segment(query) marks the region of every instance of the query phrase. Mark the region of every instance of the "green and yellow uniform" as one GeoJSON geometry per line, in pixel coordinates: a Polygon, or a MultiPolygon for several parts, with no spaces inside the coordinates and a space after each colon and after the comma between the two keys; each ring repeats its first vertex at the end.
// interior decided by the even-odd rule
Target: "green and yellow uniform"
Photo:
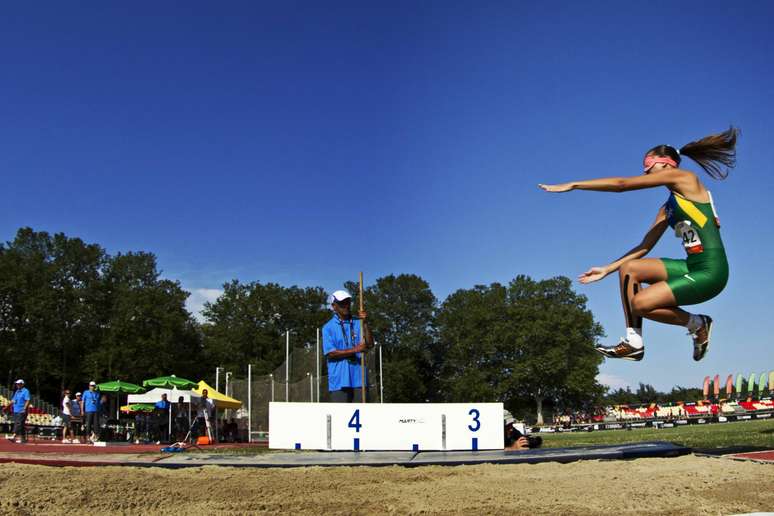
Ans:
{"type": "Polygon", "coordinates": [[[687,253],[687,259],[678,259],[662,258],[668,276],[667,283],[674,295],[678,305],[688,305],[702,303],[718,295],[726,285],[729,273],[728,263],[719,230],[720,226],[710,194],[710,202],[706,203],[691,201],[673,191],[664,206],[669,224],[675,231],[676,236],[681,239],[687,253]]]}

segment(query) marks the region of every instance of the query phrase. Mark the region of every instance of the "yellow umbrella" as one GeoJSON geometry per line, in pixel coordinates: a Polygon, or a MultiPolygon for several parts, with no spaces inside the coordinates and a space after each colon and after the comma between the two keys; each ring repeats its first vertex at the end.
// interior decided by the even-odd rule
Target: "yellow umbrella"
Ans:
{"type": "Polygon", "coordinates": [[[216,407],[220,409],[238,409],[242,407],[242,402],[219,392],[202,380],[198,384],[196,388],[192,390],[201,395],[203,390],[208,390],[208,398],[212,399],[216,407]]]}

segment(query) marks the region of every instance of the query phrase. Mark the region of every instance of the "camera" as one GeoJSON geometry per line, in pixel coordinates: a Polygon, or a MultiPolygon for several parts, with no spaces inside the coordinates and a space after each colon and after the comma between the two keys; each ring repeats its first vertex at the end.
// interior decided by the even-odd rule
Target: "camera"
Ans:
{"type": "Polygon", "coordinates": [[[539,436],[527,435],[526,430],[523,424],[514,423],[510,423],[505,426],[504,437],[504,447],[508,448],[514,444],[520,437],[526,437],[529,449],[539,448],[542,444],[542,437],[539,436]]]}

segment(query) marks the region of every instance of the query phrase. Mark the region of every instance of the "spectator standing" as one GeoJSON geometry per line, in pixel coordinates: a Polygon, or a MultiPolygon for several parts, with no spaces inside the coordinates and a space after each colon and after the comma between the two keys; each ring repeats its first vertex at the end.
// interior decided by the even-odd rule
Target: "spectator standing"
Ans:
{"type": "Polygon", "coordinates": [[[138,411],[135,416],[134,437],[136,445],[142,442],[148,441],[148,413],[142,411],[138,411]]]}
{"type": "MultiPolygon", "coordinates": [[[[195,425],[196,433],[198,435],[205,435],[210,436],[207,430],[207,426],[216,424],[213,418],[214,414],[214,403],[208,396],[208,390],[204,388],[197,409],[197,417],[195,425]]],[[[211,432],[215,427],[210,427],[211,432]]]]}
{"type": "Polygon", "coordinates": [[[84,416],[85,424],[85,430],[87,439],[93,442],[99,441],[99,426],[98,417],[100,402],[99,394],[96,390],[96,382],[92,381],[89,384],[89,390],[84,393],[81,403],[82,412],[84,416]]]}
{"type": "Polygon", "coordinates": [[[63,426],[63,436],[62,443],[72,443],[72,433],[70,428],[72,412],[71,407],[72,400],[70,396],[70,389],[64,389],[61,410],[63,426]]]}
{"type": "Polygon", "coordinates": [[[98,435],[103,439],[107,440],[111,439],[112,434],[108,426],[111,416],[110,403],[107,394],[102,394],[100,397],[100,401],[98,411],[98,425],[99,429],[98,435]]]}
{"type": "Polygon", "coordinates": [[[18,379],[15,383],[15,391],[11,401],[12,401],[14,425],[13,436],[9,439],[13,441],[20,437],[16,442],[27,442],[26,426],[25,428],[27,413],[30,403],[30,394],[22,379],[18,379]]]}
{"type": "Polygon", "coordinates": [[[161,444],[161,442],[169,442],[169,426],[168,428],[171,405],[167,398],[167,394],[163,393],[161,396],[161,400],[155,403],[154,407],[156,412],[157,434],[158,439],[156,444],[161,444]]]}
{"type": "Polygon", "coordinates": [[[231,418],[227,424],[225,433],[228,441],[231,442],[240,442],[239,427],[235,419],[231,418]]]}
{"type": "Polygon", "coordinates": [[[184,401],[184,397],[180,396],[174,408],[175,431],[177,440],[182,442],[190,427],[190,414],[184,401]]]}
{"type": "Polygon", "coordinates": [[[351,296],[347,291],[340,290],[333,293],[328,299],[329,306],[334,313],[333,317],[323,328],[323,352],[327,360],[330,401],[338,403],[352,403],[355,399],[355,390],[362,386],[361,360],[361,353],[373,346],[374,342],[366,321],[366,311],[359,312],[359,320],[355,320],[351,314],[351,296]]]}
{"type": "Polygon", "coordinates": [[[107,422],[111,417],[110,408],[110,403],[107,395],[103,393],[100,397],[99,410],[99,414],[101,425],[99,426],[106,426],[107,422]]]}
{"type": "Polygon", "coordinates": [[[81,428],[83,422],[82,409],[82,393],[77,392],[74,399],[70,402],[70,408],[71,414],[70,418],[71,424],[71,432],[72,440],[81,443],[81,437],[82,433],[81,428]]]}

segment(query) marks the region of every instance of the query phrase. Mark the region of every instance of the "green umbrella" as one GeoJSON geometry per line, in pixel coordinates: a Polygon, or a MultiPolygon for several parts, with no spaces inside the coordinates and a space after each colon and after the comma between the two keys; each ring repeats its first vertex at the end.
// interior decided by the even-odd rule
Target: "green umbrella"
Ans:
{"type": "Polygon", "coordinates": [[[109,392],[126,393],[135,394],[144,393],[145,389],[138,385],[118,380],[102,383],[97,385],[98,390],[102,392],[109,392]]]}
{"type": "MultiPolygon", "coordinates": [[[[144,388],[138,385],[118,380],[102,383],[97,385],[97,389],[101,392],[113,392],[120,396],[120,393],[125,393],[136,394],[145,392],[144,388]]],[[[117,406],[116,419],[119,419],[119,412],[117,406]]],[[[118,398],[116,404],[120,404],[118,398]]]]}
{"type": "Polygon", "coordinates": [[[135,404],[126,405],[121,407],[121,411],[126,413],[147,412],[153,412],[155,407],[153,403],[139,403],[135,404]]]}
{"type": "Polygon", "coordinates": [[[197,387],[198,383],[173,375],[154,378],[143,381],[143,387],[150,387],[171,389],[175,388],[183,390],[189,390],[197,387]]]}

